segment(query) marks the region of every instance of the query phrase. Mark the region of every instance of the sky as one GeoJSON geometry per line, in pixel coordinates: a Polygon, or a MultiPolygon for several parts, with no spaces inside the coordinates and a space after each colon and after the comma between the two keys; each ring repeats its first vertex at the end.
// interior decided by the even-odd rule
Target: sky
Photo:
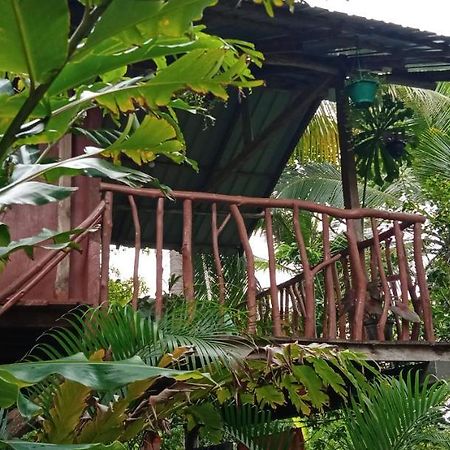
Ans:
{"type": "MultiPolygon", "coordinates": [[[[310,5],[379,20],[396,23],[401,25],[450,36],[450,0],[307,0],[310,5]]],[[[132,276],[133,257],[134,253],[132,249],[113,252],[111,259],[112,266],[118,269],[122,278],[126,279],[132,276]]],[[[154,255],[142,255],[140,267],[141,277],[145,279],[150,288],[150,295],[154,294],[153,290],[155,269],[154,255]]],[[[265,239],[259,236],[254,236],[251,243],[257,257],[267,259],[267,253],[265,239]]],[[[268,286],[268,273],[259,272],[258,276],[260,283],[264,286],[268,286]]],[[[164,259],[164,271],[167,276],[169,270],[169,254],[165,252],[164,259]]],[[[282,282],[292,276],[288,274],[278,274],[277,282],[282,282]]]]}
{"type": "Polygon", "coordinates": [[[318,6],[328,9],[361,16],[373,19],[396,23],[401,25],[450,36],[450,0],[306,0],[312,6],[318,6]]]}

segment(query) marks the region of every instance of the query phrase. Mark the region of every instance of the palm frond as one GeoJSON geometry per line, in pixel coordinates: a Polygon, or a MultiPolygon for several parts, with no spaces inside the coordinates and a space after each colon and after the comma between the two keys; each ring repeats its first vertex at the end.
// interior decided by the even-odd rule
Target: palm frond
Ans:
{"type": "Polygon", "coordinates": [[[335,165],[339,164],[339,149],[337,125],[336,114],[336,107],[335,103],[328,101],[322,101],[314,116],[300,140],[295,148],[290,160],[291,164],[299,163],[304,164],[312,162],[320,162],[335,165]]]}
{"type": "Polygon", "coordinates": [[[437,383],[431,384],[428,376],[421,385],[418,371],[414,376],[409,372],[406,377],[398,379],[385,379],[375,382],[370,389],[361,394],[358,400],[353,399],[351,407],[345,413],[345,422],[347,433],[343,447],[349,450],[365,450],[369,448],[375,450],[404,450],[415,448],[420,443],[430,442],[429,436],[435,436],[430,430],[436,430],[443,423],[444,405],[450,394],[449,386],[445,383],[437,383]]]}
{"type": "MultiPolygon", "coordinates": [[[[276,198],[294,198],[311,201],[316,203],[329,205],[340,208],[344,207],[342,184],[340,170],[336,167],[330,164],[322,163],[312,163],[303,166],[297,171],[285,172],[282,177],[276,190],[276,198]]],[[[366,203],[368,207],[378,207],[386,205],[399,206],[400,204],[398,197],[380,189],[368,186],[367,190],[366,199],[366,203]]],[[[358,185],[361,197],[363,190],[362,184],[358,185]]]]}
{"type": "Polygon", "coordinates": [[[233,440],[242,443],[250,450],[264,450],[270,448],[276,448],[279,450],[288,450],[290,443],[290,434],[288,433],[292,428],[292,421],[273,420],[270,410],[259,409],[253,406],[247,405],[228,405],[223,408],[222,413],[226,432],[230,435],[233,440]]]}
{"type": "Polygon", "coordinates": [[[414,166],[415,172],[418,177],[422,179],[437,176],[445,180],[450,180],[450,126],[448,132],[438,128],[431,128],[425,131],[422,135],[418,146],[415,151],[414,157],[415,161],[414,166]]]}
{"type": "Polygon", "coordinates": [[[161,357],[181,346],[192,347],[194,354],[189,359],[189,364],[193,369],[210,366],[216,363],[230,364],[241,345],[237,345],[237,331],[231,320],[220,312],[218,306],[211,303],[203,303],[192,311],[183,302],[181,306],[170,308],[160,321],[134,310],[130,306],[90,309],[83,313],[76,310],[64,318],[66,326],[53,329],[45,335],[45,339],[32,350],[30,357],[55,359],[81,352],[88,356],[100,349],[105,349],[112,360],[120,360],[139,355],[149,365],[157,365],[161,357]]]}

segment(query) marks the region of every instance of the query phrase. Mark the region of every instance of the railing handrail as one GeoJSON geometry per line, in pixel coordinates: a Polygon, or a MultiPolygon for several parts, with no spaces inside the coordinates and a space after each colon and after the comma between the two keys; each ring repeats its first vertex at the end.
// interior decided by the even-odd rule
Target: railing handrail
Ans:
{"type": "MultiPolygon", "coordinates": [[[[236,204],[240,206],[250,206],[266,208],[297,208],[315,213],[327,214],[336,218],[347,219],[377,218],[387,220],[406,222],[410,224],[419,223],[424,223],[427,219],[419,214],[413,214],[409,213],[384,211],[370,208],[344,209],[327,206],[304,200],[292,199],[266,198],[239,196],[203,192],[185,191],[176,191],[170,191],[170,196],[175,199],[207,202],[214,203],[236,204]]],[[[153,188],[134,188],[126,186],[103,182],[100,186],[101,191],[108,191],[130,195],[153,198],[163,198],[164,194],[161,190],[153,188]]]]}

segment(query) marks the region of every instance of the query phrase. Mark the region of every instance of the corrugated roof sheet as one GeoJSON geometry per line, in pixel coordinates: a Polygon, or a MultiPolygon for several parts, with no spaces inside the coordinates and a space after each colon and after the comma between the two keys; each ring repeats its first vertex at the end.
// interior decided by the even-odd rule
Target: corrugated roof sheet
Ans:
{"type": "MultiPolygon", "coordinates": [[[[401,26],[301,5],[293,15],[285,9],[276,10],[276,18],[269,18],[261,7],[247,1],[221,0],[218,6],[207,10],[204,21],[210,32],[224,37],[248,40],[266,55],[267,63],[256,75],[267,80],[267,87],[254,90],[244,102],[234,93],[226,104],[217,105],[212,114],[216,119],[215,124],[206,126],[202,117],[185,114],[180,117],[182,129],[185,134],[189,157],[197,161],[200,169],[198,175],[188,166],[177,166],[166,161],[158,161],[151,173],[175,190],[206,191],[249,196],[269,196],[280,175],[287,160],[321,98],[326,94],[326,90],[320,88],[312,98],[311,93],[328,76],[342,76],[342,71],[350,71],[360,66],[373,71],[387,73],[390,80],[408,83],[429,83],[435,80],[450,79],[450,38],[401,26]],[[253,136],[257,137],[278,117],[286,113],[285,117],[252,155],[230,168],[230,163],[246,149],[243,122],[243,110],[247,102],[253,136]],[[292,104],[295,97],[300,106],[292,104]]],[[[114,209],[113,241],[133,245],[134,231],[126,198],[117,198],[114,209]]],[[[182,224],[181,205],[166,203],[165,243],[169,247],[180,247],[182,224]]],[[[140,199],[139,206],[145,244],[154,245],[155,205],[153,201],[140,199]]],[[[210,245],[210,217],[200,205],[194,205],[196,213],[194,224],[196,246],[210,245]]],[[[229,225],[221,237],[221,244],[232,248],[238,245],[236,230],[229,225]]],[[[246,219],[250,231],[255,223],[255,219],[246,219]]]]}

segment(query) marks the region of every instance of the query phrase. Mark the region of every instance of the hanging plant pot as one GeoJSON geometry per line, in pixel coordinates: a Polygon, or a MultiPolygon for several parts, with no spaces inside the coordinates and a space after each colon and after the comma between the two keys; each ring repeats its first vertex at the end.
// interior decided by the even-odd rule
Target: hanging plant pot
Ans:
{"type": "Polygon", "coordinates": [[[360,108],[367,108],[371,106],[374,102],[377,91],[379,85],[378,81],[371,79],[362,79],[354,81],[347,86],[347,92],[355,107],[360,108]]]}

